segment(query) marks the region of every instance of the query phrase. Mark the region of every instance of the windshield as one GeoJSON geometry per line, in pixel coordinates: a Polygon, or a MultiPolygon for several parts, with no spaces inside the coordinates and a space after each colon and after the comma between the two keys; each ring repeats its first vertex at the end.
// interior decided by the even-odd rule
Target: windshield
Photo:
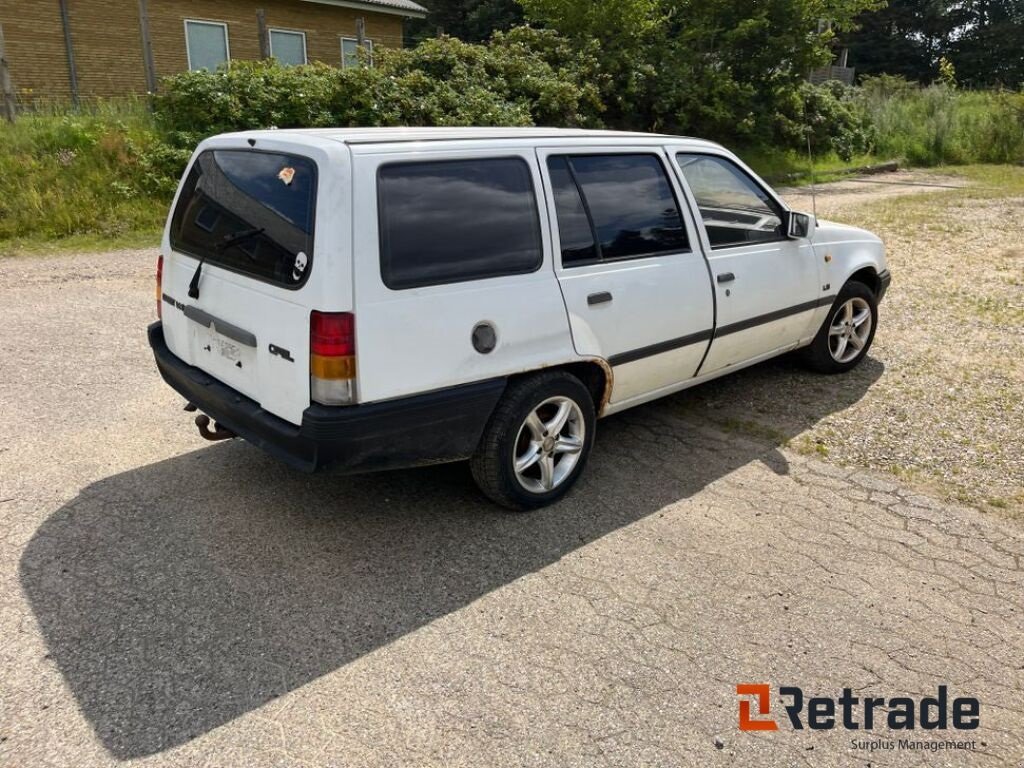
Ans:
{"type": "Polygon", "coordinates": [[[315,163],[311,159],[288,154],[246,150],[215,150],[202,153],[195,162],[184,185],[171,223],[171,247],[209,263],[287,287],[296,289],[306,281],[312,258],[317,176],[315,163]]]}

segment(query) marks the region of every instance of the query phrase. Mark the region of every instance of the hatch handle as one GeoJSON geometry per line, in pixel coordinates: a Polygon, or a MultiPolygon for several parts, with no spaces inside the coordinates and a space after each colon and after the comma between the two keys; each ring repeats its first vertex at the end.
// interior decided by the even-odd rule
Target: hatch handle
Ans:
{"type": "Polygon", "coordinates": [[[257,337],[252,333],[216,317],[195,306],[188,305],[183,308],[185,316],[204,327],[211,328],[216,332],[245,346],[257,348],[257,337]]]}

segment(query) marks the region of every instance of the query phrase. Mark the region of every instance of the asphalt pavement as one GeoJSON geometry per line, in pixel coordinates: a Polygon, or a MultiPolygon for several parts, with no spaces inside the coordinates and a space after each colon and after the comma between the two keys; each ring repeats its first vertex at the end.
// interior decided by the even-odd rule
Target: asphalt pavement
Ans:
{"type": "MultiPolygon", "coordinates": [[[[724,431],[687,405],[686,392],[602,421],[587,477],[562,504],[528,515],[505,514],[481,498],[462,464],[362,476],[298,475],[241,441],[212,444],[201,441],[180,398],[159,380],[146,344],[145,327],[154,318],[154,251],[0,260],[0,764],[12,766],[104,766],[128,762],[157,766],[854,766],[925,765],[1020,766],[1024,757],[1024,535],[1018,524],[941,503],[888,477],[836,466],[793,452],[785,439],[861,396],[885,370],[871,359],[840,397],[813,402],[777,437],[724,431]],[[978,698],[980,728],[971,730],[793,729],[778,689],[797,686],[808,696],[932,697],[942,684],[952,697],[978,698]],[[768,683],[776,731],[739,731],[736,684],[768,683]],[[935,749],[945,741],[973,742],[973,749],[935,749]],[[888,749],[880,743],[902,738],[918,746],[888,749]]],[[[781,362],[749,378],[795,376],[781,362]]]]}

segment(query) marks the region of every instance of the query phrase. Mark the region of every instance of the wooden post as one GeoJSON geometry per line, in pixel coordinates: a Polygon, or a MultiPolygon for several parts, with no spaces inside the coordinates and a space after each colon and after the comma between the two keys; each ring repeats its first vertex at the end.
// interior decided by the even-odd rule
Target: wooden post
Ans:
{"type": "Polygon", "coordinates": [[[261,59],[266,59],[270,58],[271,54],[268,27],[267,27],[265,10],[261,8],[256,11],[259,38],[260,52],[261,59]]]}
{"type": "Polygon", "coordinates": [[[59,0],[68,66],[68,71],[72,102],[76,109],[79,105],[79,90],[78,77],[73,45],[69,13],[68,9],[67,0],[59,0]]]}
{"type": "Polygon", "coordinates": [[[147,91],[155,94],[158,86],[149,27],[148,0],[139,0],[139,14],[140,32],[147,91]]]}
{"type": "Polygon", "coordinates": [[[356,28],[357,52],[357,57],[360,64],[364,65],[369,61],[364,53],[366,41],[365,34],[365,22],[363,17],[357,17],[355,22],[356,28]]]}
{"type": "Polygon", "coordinates": [[[0,24],[0,88],[2,88],[3,108],[3,113],[6,120],[13,123],[16,118],[16,102],[10,75],[8,63],[6,57],[5,42],[2,24],[0,24]]]}

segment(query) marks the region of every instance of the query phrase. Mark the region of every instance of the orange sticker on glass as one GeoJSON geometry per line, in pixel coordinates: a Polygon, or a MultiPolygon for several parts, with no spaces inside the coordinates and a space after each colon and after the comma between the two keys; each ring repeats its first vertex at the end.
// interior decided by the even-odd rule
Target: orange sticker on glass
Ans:
{"type": "Polygon", "coordinates": [[[293,181],[296,172],[294,168],[290,167],[285,167],[279,172],[278,177],[284,184],[290,186],[293,181]]]}

